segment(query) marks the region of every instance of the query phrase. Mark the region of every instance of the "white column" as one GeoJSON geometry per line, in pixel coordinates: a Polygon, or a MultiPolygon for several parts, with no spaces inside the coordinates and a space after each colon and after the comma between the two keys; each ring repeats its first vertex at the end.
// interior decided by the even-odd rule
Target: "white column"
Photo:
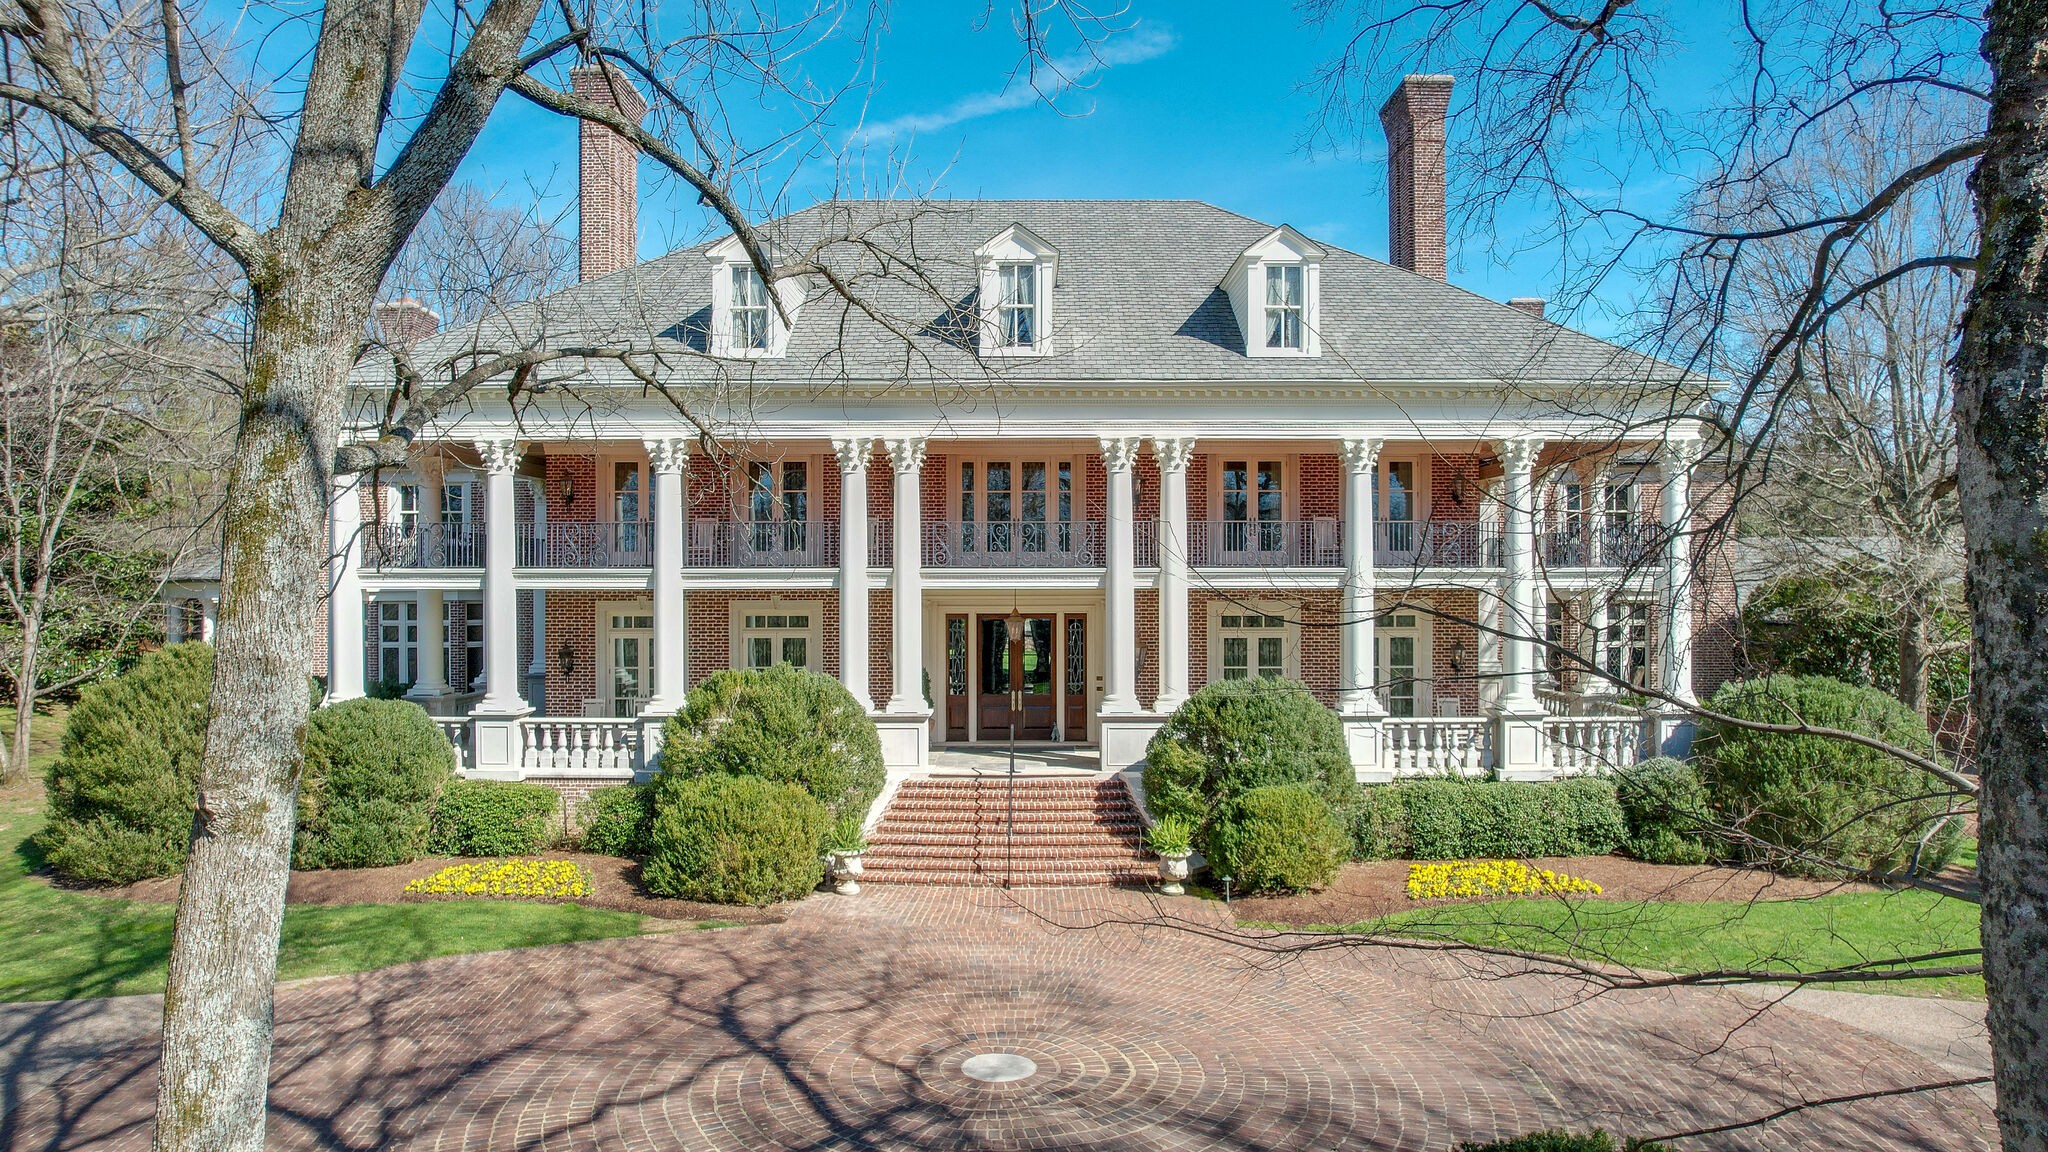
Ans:
{"type": "Polygon", "coordinates": [[[517,716],[531,711],[518,691],[517,604],[513,580],[517,548],[514,472],[520,455],[517,439],[506,438],[478,442],[476,447],[485,468],[485,510],[484,571],[482,597],[485,622],[486,697],[476,705],[478,715],[517,716]]]}
{"type": "Polygon", "coordinates": [[[199,624],[199,639],[203,642],[210,644],[214,643],[218,617],[219,598],[218,593],[201,598],[201,618],[199,624]]]}
{"type": "MultiPolygon", "coordinates": [[[[360,547],[362,490],[358,477],[336,477],[333,483],[330,510],[330,553],[328,702],[358,698],[364,694],[365,639],[360,547]]],[[[208,627],[202,619],[202,637],[208,627]]]]}
{"type": "Polygon", "coordinates": [[[892,577],[892,694],[886,710],[894,714],[928,715],[922,688],[923,654],[923,607],[921,561],[921,471],[927,450],[924,438],[889,439],[883,443],[892,463],[894,535],[892,577]]]}
{"type": "Polygon", "coordinates": [[[1189,696],[1189,658],[1190,641],[1189,602],[1190,574],[1187,493],[1187,472],[1195,442],[1193,438],[1153,439],[1153,447],[1160,473],[1160,504],[1157,545],[1159,574],[1159,691],[1153,709],[1164,714],[1177,708],[1189,696]]]}
{"type": "Polygon", "coordinates": [[[651,465],[653,546],[652,567],[654,634],[654,690],[643,707],[642,716],[668,716],[681,709],[688,690],[687,657],[687,604],[682,572],[686,561],[689,439],[676,437],[644,441],[651,465]]]}
{"type": "Polygon", "coordinates": [[[869,673],[872,640],[869,633],[869,617],[867,473],[872,453],[872,437],[837,438],[832,443],[840,471],[839,570],[839,680],[863,709],[872,710],[869,673]]]}
{"type": "Polygon", "coordinates": [[[1502,712],[1508,714],[1536,713],[1541,709],[1535,695],[1535,678],[1541,666],[1539,657],[1540,625],[1535,561],[1536,553],[1533,477],[1533,466],[1543,442],[1533,437],[1501,441],[1497,448],[1503,465],[1501,492],[1505,523],[1506,589],[1502,626],[1508,633],[1504,646],[1502,712]]]}
{"type": "Polygon", "coordinates": [[[407,695],[411,697],[431,697],[445,694],[450,690],[445,678],[443,640],[448,638],[443,616],[443,593],[438,590],[422,590],[417,593],[418,630],[418,677],[407,695]]]}
{"type": "Polygon", "coordinates": [[[1601,587],[1588,594],[1583,626],[1590,640],[1581,646],[1593,671],[1581,675],[1578,690],[1579,695],[1615,695],[1619,689],[1603,675],[1606,669],[1605,661],[1606,635],[1609,626],[1609,589],[1601,587]]]}
{"type": "Polygon", "coordinates": [[[1659,454],[1661,478],[1662,527],[1664,538],[1660,592],[1664,602],[1660,678],[1662,691],[1681,707],[1696,704],[1692,684],[1692,648],[1693,634],[1691,597],[1689,473],[1702,448],[1699,440],[1665,440],[1659,454]]]}
{"type": "Polygon", "coordinates": [[[1340,692],[1337,710],[1346,715],[1378,715],[1384,712],[1374,689],[1374,541],[1376,529],[1372,514],[1377,458],[1383,442],[1376,437],[1344,440],[1340,448],[1345,470],[1343,533],[1345,569],[1340,638],[1340,692]]]}
{"type": "Polygon", "coordinates": [[[1135,542],[1133,474],[1139,442],[1135,437],[1101,438],[1107,479],[1105,571],[1104,582],[1108,640],[1104,695],[1099,709],[1102,715],[1133,714],[1139,711],[1136,690],[1135,542]]]}

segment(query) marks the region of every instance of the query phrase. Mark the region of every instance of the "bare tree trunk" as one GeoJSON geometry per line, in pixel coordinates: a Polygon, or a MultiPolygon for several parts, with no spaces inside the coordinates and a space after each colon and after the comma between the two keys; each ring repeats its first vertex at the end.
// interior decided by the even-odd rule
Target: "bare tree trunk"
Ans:
{"type": "Polygon", "coordinates": [[[1983,49],[1994,73],[1988,149],[1971,180],[1984,239],[1977,281],[1965,316],[1956,364],[1960,504],[1968,546],[1968,592],[1974,620],[1972,695],[1978,723],[1982,829],[1979,864],[1983,884],[1982,935],[1999,1121],[2004,1152],[2048,1152],[2048,0],[1992,0],[1983,49]]]}
{"type": "Polygon", "coordinates": [[[159,1149],[261,1150],[272,1024],[272,996],[309,702],[308,682],[325,579],[325,525],[343,387],[371,297],[367,288],[314,255],[303,255],[274,282],[258,284],[250,377],[228,486],[215,678],[192,847],[179,902],[167,993],[155,1147],[159,1149]]]}
{"type": "Polygon", "coordinates": [[[1897,697],[1925,718],[1927,710],[1930,656],[1928,643],[1930,606],[1918,592],[1908,593],[1903,606],[1897,648],[1897,697]]]}

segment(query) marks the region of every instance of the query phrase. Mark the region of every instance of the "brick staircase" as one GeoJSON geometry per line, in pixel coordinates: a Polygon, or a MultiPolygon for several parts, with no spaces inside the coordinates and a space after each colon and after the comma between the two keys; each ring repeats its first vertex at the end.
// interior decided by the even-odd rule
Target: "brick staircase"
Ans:
{"type": "Polygon", "coordinates": [[[998,776],[911,780],[903,783],[869,840],[864,879],[876,882],[955,886],[1004,886],[1007,877],[1010,887],[1095,887],[1142,884],[1157,879],[1157,863],[1142,847],[1142,821],[1131,795],[1120,779],[1018,778],[1014,784],[1014,836],[1005,836],[1011,829],[1011,780],[998,776]]]}

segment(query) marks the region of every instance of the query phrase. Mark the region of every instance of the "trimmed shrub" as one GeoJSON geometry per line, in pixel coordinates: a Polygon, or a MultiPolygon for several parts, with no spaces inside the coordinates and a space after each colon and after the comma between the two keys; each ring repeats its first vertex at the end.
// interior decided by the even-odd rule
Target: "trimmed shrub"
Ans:
{"type": "Polygon", "coordinates": [[[579,841],[583,851],[621,857],[643,857],[648,849],[647,837],[653,810],[653,787],[645,784],[627,784],[599,788],[592,791],[578,810],[579,841]]]}
{"type": "Polygon", "coordinates": [[[1455,1152],[1667,1152],[1667,1146],[1658,1143],[1633,1140],[1617,1142],[1603,1130],[1596,1129],[1583,1135],[1562,1130],[1549,1130],[1488,1142],[1461,1142],[1455,1152]]]}
{"type": "MultiPolygon", "coordinates": [[[[1940,822],[1951,806],[1941,783],[1880,750],[1818,735],[1759,732],[1709,720],[1702,722],[1695,749],[1709,798],[1723,823],[1740,828],[1747,837],[1730,848],[1738,858],[1795,873],[1826,874],[1838,870],[1794,854],[1806,854],[1856,869],[1895,871],[1911,862],[1922,838],[1929,837],[1918,858],[1921,869],[1938,868],[1952,856],[1962,832],[1960,819],[1940,822]]],[[[1920,716],[1883,692],[1821,677],[1772,676],[1724,685],[1709,703],[1711,710],[1747,720],[1779,724],[1799,723],[1856,732],[1926,755],[1935,755],[1935,744],[1920,716]]]]}
{"type": "Polygon", "coordinates": [[[457,778],[447,783],[434,810],[428,847],[434,855],[469,856],[510,856],[537,852],[553,840],[562,807],[562,797],[553,788],[537,783],[457,778]]]}
{"type": "Polygon", "coordinates": [[[129,672],[86,689],[67,719],[59,756],[47,773],[48,823],[38,835],[38,848],[58,875],[80,882],[112,885],[181,871],[193,828],[198,775],[208,713],[213,663],[213,649],[203,642],[171,645],[142,658],[129,672]]]}
{"type": "Polygon", "coordinates": [[[832,820],[825,806],[798,785],[744,776],[715,775],[698,778],[669,777],[659,783],[642,876],[647,889],[655,894],[713,903],[759,905],[797,898],[816,887],[824,875],[820,844],[832,820]]]}
{"type": "Polygon", "coordinates": [[[1156,817],[1178,817],[1203,830],[1220,804],[1258,788],[1299,784],[1319,793],[1328,804],[1345,805],[1356,790],[1342,727],[1334,712],[1314,699],[1305,685],[1294,681],[1267,679],[1214,681],[1183,702],[1147,745],[1144,785],[1147,804],[1156,817]]]}
{"type": "Polygon", "coordinates": [[[1710,819],[1706,791],[1697,770],[1687,762],[1668,757],[1659,757],[1616,771],[1614,778],[1628,837],[1625,847],[1631,856],[1647,862],[1665,864],[1702,864],[1709,855],[1700,837],[1710,819]]]}
{"type": "Polygon", "coordinates": [[[297,804],[298,828],[292,849],[295,868],[375,867],[408,862],[424,856],[435,802],[454,777],[455,758],[449,741],[417,703],[360,698],[320,708],[310,718],[305,747],[305,764],[297,804]]]}
{"type": "Polygon", "coordinates": [[[1596,855],[1610,854],[1626,840],[1627,831],[1613,782],[1599,777],[1576,777],[1553,782],[1482,781],[1457,779],[1420,780],[1363,788],[1357,801],[1342,810],[1350,827],[1353,852],[1360,859],[1405,858],[1431,860],[1596,855]]]}
{"type": "Polygon", "coordinates": [[[716,672],[689,694],[684,707],[665,727],[662,761],[664,775],[693,779],[717,775],[750,776],[800,786],[836,816],[851,813],[864,816],[886,780],[879,739],[872,719],[836,679],[781,664],[771,669],[716,672]]]}
{"type": "Polygon", "coordinates": [[[1321,794],[1301,784],[1254,788],[1219,805],[1203,847],[1211,876],[1231,876],[1241,891],[1314,889],[1326,885],[1344,862],[1348,846],[1345,832],[1321,794]]]}

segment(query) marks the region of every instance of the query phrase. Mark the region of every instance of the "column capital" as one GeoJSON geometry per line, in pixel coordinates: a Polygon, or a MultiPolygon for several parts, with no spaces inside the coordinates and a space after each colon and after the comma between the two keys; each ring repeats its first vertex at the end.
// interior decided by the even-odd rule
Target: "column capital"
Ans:
{"type": "Polygon", "coordinates": [[[907,437],[903,438],[884,438],[883,444],[891,462],[893,470],[898,474],[914,473],[920,471],[925,461],[927,441],[924,437],[907,437]]]}
{"type": "Polygon", "coordinates": [[[1682,470],[1690,469],[1700,458],[1704,449],[1704,442],[1696,438],[1667,438],[1660,443],[1658,451],[1659,463],[1682,470]]]}
{"type": "Polygon", "coordinates": [[[1378,437],[1357,437],[1343,439],[1340,444],[1340,454],[1347,472],[1354,474],[1372,472],[1385,439],[1378,437]]]}
{"type": "Polygon", "coordinates": [[[1541,437],[1524,436],[1503,439],[1495,442],[1495,450],[1501,460],[1504,469],[1510,473],[1528,474],[1532,471],[1534,464],[1545,443],[1541,437]]]}
{"type": "Polygon", "coordinates": [[[1133,436],[1110,437],[1106,436],[1099,439],[1106,470],[1113,472],[1129,471],[1134,467],[1140,446],[1140,438],[1133,436]]]}
{"type": "Polygon", "coordinates": [[[1191,461],[1196,440],[1192,437],[1159,438],[1155,436],[1152,440],[1154,454],[1161,472],[1185,472],[1191,461]]]}
{"type": "Polygon", "coordinates": [[[506,437],[475,441],[475,448],[482,459],[484,470],[489,474],[510,475],[516,468],[521,455],[518,438],[506,437]]]}
{"type": "Polygon", "coordinates": [[[659,474],[680,474],[687,471],[692,447],[691,440],[686,437],[670,437],[643,440],[643,444],[648,454],[653,471],[659,474]]]}
{"type": "Polygon", "coordinates": [[[834,438],[831,443],[841,474],[866,470],[870,463],[873,451],[874,438],[868,435],[846,438],[834,438]]]}

